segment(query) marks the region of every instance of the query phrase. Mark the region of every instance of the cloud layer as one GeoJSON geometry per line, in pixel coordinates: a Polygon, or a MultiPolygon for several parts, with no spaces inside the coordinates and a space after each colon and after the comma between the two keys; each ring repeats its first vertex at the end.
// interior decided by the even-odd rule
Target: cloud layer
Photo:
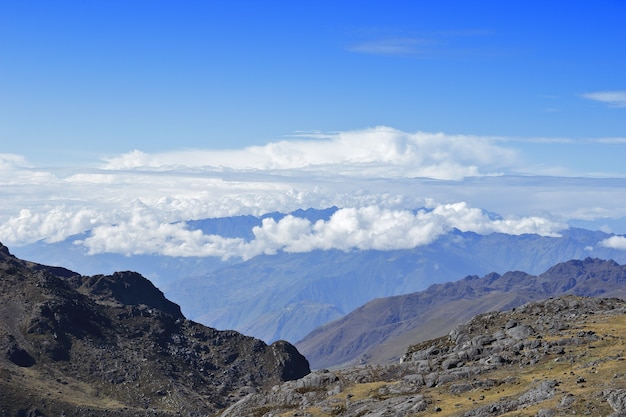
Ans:
{"type": "Polygon", "coordinates": [[[453,228],[481,233],[493,232],[554,234],[570,219],[618,218],[626,215],[626,178],[541,177],[515,174],[525,171],[518,151],[510,147],[515,141],[485,137],[423,133],[408,133],[384,127],[356,131],[301,135],[264,146],[235,150],[196,150],[151,154],[135,151],[106,159],[103,164],[90,167],[43,168],[34,166],[19,155],[0,154],[0,241],[8,245],[20,245],[42,240],[55,243],[75,234],[92,231],[82,242],[90,252],[155,253],[176,256],[248,257],[279,251],[298,252],[322,249],[395,249],[427,244],[453,228]],[[314,224],[289,216],[276,223],[268,219],[254,233],[255,239],[250,242],[207,235],[186,228],[184,221],[247,214],[258,215],[275,211],[286,213],[302,208],[325,208],[332,206],[342,208],[329,221],[314,224]],[[501,214],[502,218],[486,216],[481,208],[501,214]],[[420,206],[429,208],[415,213],[420,206]]]}
{"type": "Polygon", "coordinates": [[[171,152],[163,154],[149,155],[139,151],[133,151],[118,157],[109,159],[103,168],[107,170],[140,169],[161,169],[187,167],[241,170],[273,171],[297,170],[301,171],[330,172],[334,175],[366,177],[424,177],[440,179],[460,179],[470,176],[494,174],[517,163],[517,154],[514,150],[499,146],[495,138],[460,135],[446,135],[442,133],[408,133],[386,127],[377,127],[365,130],[342,132],[320,136],[315,134],[314,140],[297,138],[239,150],[208,151],[198,150],[171,152]]]}
{"type": "Polygon", "coordinates": [[[147,213],[144,207],[136,206],[132,217],[124,223],[113,225],[104,225],[96,227],[89,238],[82,242],[92,254],[106,252],[130,254],[158,254],[170,256],[218,256],[224,258],[239,257],[246,259],[262,254],[274,254],[280,251],[295,253],[336,249],[347,251],[356,249],[365,250],[382,250],[407,249],[429,244],[453,228],[485,234],[495,232],[514,234],[530,233],[554,236],[565,226],[539,217],[530,217],[518,219],[492,219],[481,210],[468,207],[464,202],[437,206],[417,211],[382,209],[374,206],[355,208],[340,209],[327,221],[320,220],[312,224],[309,220],[289,215],[276,222],[272,217],[264,219],[261,226],[253,228],[254,239],[248,242],[242,239],[203,234],[201,230],[188,230],[184,223],[168,224],[161,223],[147,213]]]}

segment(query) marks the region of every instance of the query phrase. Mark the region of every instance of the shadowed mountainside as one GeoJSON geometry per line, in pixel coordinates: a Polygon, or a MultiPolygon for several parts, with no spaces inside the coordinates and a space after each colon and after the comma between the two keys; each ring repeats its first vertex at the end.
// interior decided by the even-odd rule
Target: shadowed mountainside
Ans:
{"type": "Polygon", "coordinates": [[[310,372],[308,362],[292,345],[282,340],[269,346],[262,341],[231,331],[218,331],[185,319],[178,306],[165,298],[162,292],[136,272],[121,272],[110,275],[82,276],[63,268],[45,266],[17,259],[4,246],[0,245],[0,415],[57,416],[61,415],[132,416],[143,414],[162,416],[212,414],[234,402],[241,396],[266,389],[282,381],[300,378],[310,372]]]}

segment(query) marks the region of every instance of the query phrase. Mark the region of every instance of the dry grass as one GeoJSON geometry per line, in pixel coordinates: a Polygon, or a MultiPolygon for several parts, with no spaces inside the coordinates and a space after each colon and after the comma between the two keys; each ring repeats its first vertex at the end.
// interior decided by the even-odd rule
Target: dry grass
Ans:
{"type": "Polygon", "coordinates": [[[459,395],[450,394],[449,386],[438,387],[428,392],[434,404],[441,408],[438,416],[457,416],[477,407],[509,398],[515,398],[543,380],[558,380],[557,394],[554,398],[518,411],[502,414],[502,416],[513,417],[535,416],[539,409],[556,409],[563,397],[570,393],[578,399],[569,408],[569,414],[575,411],[577,415],[592,415],[596,416],[607,415],[613,411],[600,393],[609,388],[626,388],[626,362],[624,362],[624,352],[626,344],[626,316],[605,316],[591,319],[584,323],[580,323],[580,328],[570,330],[564,337],[575,336],[580,332],[593,331],[602,339],[583,345],[565,348],[567,357],[575,358],[573,362],[561,358],[547,357],[534,366],[525,368],[505,368],[483,375],[484,378],[502,380],[515,375],[516,383],[502,384],[494,388],[473,390],[459,395]]]}
{"type": "Polygon", "coordinates": [[[10,371],[6,371],[0,379],[0,386],[7,398],[14,397],[20,398],[24,396],[24,392],[10,392],[18,389],[15,384],[6,384],[12,380],[20,382],[20,387],[27,387],[28,395],[34,398],[41,398],[53,403],[63,403],[78,407],[95,408],[109,410],[126,408],[128,406],[108,397],[96,389],[92,385],[64,377],[57,377],[48,369],[41,367],[22,368],[13,366],[10,371]]]}
{"type": "MultiPolygon", "coordinates": [[[[598,416],[607,415],[613,412],[602,394],[605,389],[626,388],[626,363],[624,359],[626,344],[626,316],[604,316],[596,315],[579,322],[576,327],[548,339],[574,338],[582,332],[594,332],[601,339],[578,345],[565,345],[565,354],[547,356],[535,365],[526,367],[506,366],[480,376],[480,379],[500,381],[498,385],[473,389],[460,394],[451,393],[451,383],[433,388],[420,387],[415,393],[423,394],[429,403],[428,410],[412,414],[416,416],[436,415],[442,417],[460,416],[471,410],[507,399],[514,399],[545,380],[556,380],[558,383],[554,397],[535,405],[501,415],[507,417],[534,417],[540,409],[560,410],[558,415],[585,415],[598,416]],[[564,409],[558,407],[562,399],[570,394],[576,399],[564,409]],[[433,414],[435,408],[441,409],[433,414]]],[[[380,381],[348,385],[344,387],[343,391],[332,399],[338,404],[345,403],[347,396],[352,401],[387,398],[379,395],[379,390],[394,383],[380,381]]],[[[339,415],[332,410],[323,411],[315,406],[303,411],[317,417],[339,415]]],[[[292,411],[280,415],[285,417],[295,415],[292,411]]]]}

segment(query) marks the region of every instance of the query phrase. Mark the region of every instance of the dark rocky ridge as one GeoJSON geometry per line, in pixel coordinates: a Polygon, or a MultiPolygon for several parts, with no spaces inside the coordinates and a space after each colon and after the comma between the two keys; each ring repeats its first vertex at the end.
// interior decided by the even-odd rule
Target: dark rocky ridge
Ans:
{"type": "Polygon", "coordinates": [[[127,272],[86,277],[63,268],[44,266],[12,257],[7,248],[0,244],[0,416],[58,415],[128,416],[141,414],[160,416],[187,415],[210,415],[236,401],[240,396],[264,390],[280,382],[300,378],[310,372],[307,360],[289,343],[281,341],[268,345],[261,341],[233,331],[218,331],[185,319],[178,306],[165,298],[162,292],[139,274],[127,272]]]}
{"type": "Polygon", "coordinates": [[[583,296],[626,297],[626,265],[620,265],[611,260],[587,258],[583,260],[572,260],[554,265],[542,274],[534,275],[519,271],[507,272],[503,274],[491,273],[482,277],[470,276],[458,281],[432,285],[426,290],[405,295],[376,299],[356,309],[348,315],[315,330],[295,345],[309,360],[313,368],[340,366],[361,363],[387,363],[398,359],[404,347],[412,343],[431,339],[445,334],[458,323],[468,320],[474,315],[494,310],[506,310],[530,301],[567,294],[583,296]]]}

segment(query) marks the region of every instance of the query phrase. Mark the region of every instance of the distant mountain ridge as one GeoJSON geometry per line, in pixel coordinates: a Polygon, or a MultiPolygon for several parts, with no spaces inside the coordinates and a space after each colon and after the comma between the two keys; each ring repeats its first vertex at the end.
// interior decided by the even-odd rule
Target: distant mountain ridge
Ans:
{"type": "Polygon", "coordinates": [[[231,328],[266,340],[283,339],[297,342],[318,326],[341,317],[374,298],[405,294],[426,289],[431,284],[455,280],[470,274],[482,275],[494,271],[501,273],[512,270],[522,270],[531,273],[541,273],[554,264],[572,259],[584,259],[589,256],[626,262],[626,252],[597,246],[598,242],[610,236],[602,232],[594,232],[581,229],[570,229],[563,232],[561,237],[548,237],[536,235],[516,236],[496,233],[485,236],[470,232],[453,231],[429,245],[408,250],[343,252],[335,250],[258,256],[246,262],[225,266],[201,276],[187,277],[167,283],[162,288],[172,299],[180,302],[186,314],[201,322],[219,328],[231,328]]]}
{"type": "Polygon", "coordinates": [[[489,311],[509,309],[531,301],[567,294],[581,296],[626,298],[626,265],[619,265],[616,261],[587,258],[583,260],[572,260],[552,266],[542,274],[534,275],[519,271],[508,272],[503,274],[491,273],[481,277],[472,275],[458,281],[432,285],[426,290],[410,294],[376,299],[363,305],[344,317],[315,330],[295,345],[310,361],[313,368],[321,368],[363,362],[383,363],[395,360],[402,354],[403,346],[441,336],[446,333],[456,324],[467,320],[475,315],[489,311]]]}

